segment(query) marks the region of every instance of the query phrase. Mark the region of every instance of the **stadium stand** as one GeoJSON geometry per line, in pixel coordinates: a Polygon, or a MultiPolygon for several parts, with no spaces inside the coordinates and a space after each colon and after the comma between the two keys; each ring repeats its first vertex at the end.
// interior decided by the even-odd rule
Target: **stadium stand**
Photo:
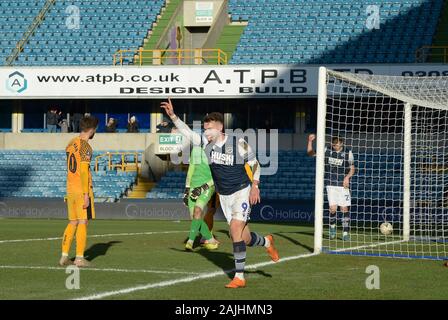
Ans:
{"type": "MultiPolygon", "coordinates": [[[[0,150],[0,198],[13,198],[17,197],[32,198],[63,198],[66,193],[66,156],[65,152],[59,151],[36,151],[14,150],[0,150]]],[[[99,171],[95,173],[94,166],[94,161],[92,161],[91,168],[92,176],[94,187],[94,192],[96,199],[103,199],[109,201],[115,201],[122,197],[133,185],[136,180],[137,172],[125,172],[114,170],[106,172],[104,163],[99,163],[99,171]]],[[[104,153],[96,151],[94,157],[104,153]]]]}
{"type": "MultiPolygon", "coordinates": [[[[278,172],[272,176],[262,176],[261,198],[266,199],[314,199],[314,185],[315,171],[309,168],[315,168],[315,159],[309,157],[302,151],[279,151],[278,172]]],[[[157,198],[174,199],[182,197],[185,184],[186,172],[181,172],[169,171],[161,179],[157,186],[148,193],[146,197],[152,199],[157,198]]]]}
{"type": "Polygon", "coordinates": [[[186,173],[179,171],[168,171],[165,175],[161,177],[161,180],[157,184],[151,191],[147,193],[146,198],[151,199],[175,199],[182,198],[185,185],[186,173]]]}
{"type": "Polygon", "coordinates": [[[14,1],[0,1],[0,65],[3,65],[6,58],[11,52],[21,38],[23,34],[36,16],[45,2],[45,0],[33,1],[29,1],[25,2],[16,0],[14,1]]]}
{"type": "Polygon", "coordinates": [[[317,0],[229,0],[229,9],[233,21],[249,21],[231,61],[232,64],[293,63],[411,63],[415,62],[415,51],[422,46],[431,45],[443,7],[443,0],[398,0],[362,1],[340,0],[333,1],[317,0]],[[366,23],[367,15],[366,10],[368,5],[379,5],[381,24],[380,30],[369,30],[366,23]]]}
{"type": "MultiPolygon", "coordinates": [[[[315,159],[308,157],[304,151],[298,150],[293,150],[289,151],[279,151],[278,162],[278,171],[275,175],[269,176],[262,176],[262,181],[260,190],[262,199],[275,200],[310,200],[314,199],[315,189],[315,159]]],[[[367,183],[365,189],[358,189],[352,195],[353,199],[400,200],[401,184],[400,169],[401,161],[398,159],[399,155],[382,155],[360,155],[356,160],[357,173],[352,179],[352,183],[363,184],[366,178],[373,176],[367,170],[378,170],[378,179],[383,179],[384,184],[374,183],[367,183]],[[379,159],[372,159],[375,157],[379,159]]],[[[182,198],[185,184],[186,173],[178,171],[169,171],[161,179],[155,188],[147,194],[147,198],[152,199],[162,198],[163,199],[175,199],[182,198]]]]}
{"type": "MultiPolygon", "coordinates": [[[[248,26],[227,26],[217,44],[231,56],[230,64],[299,63],[415,63],[415,53],[418,48],[433,44],[438,22],[442,14],[443,0],[394,0],[364,1],[338,0],[329,2],[324,0],[229,0],[229,11],[233,22],[248,21],[248,26]],[[379,5],[381,30],[369,30],[366,22],[368,5],[379,5]]],[[[112,55],[119,49],[154,48],[152,41],[144,46],[143,41],[165,5],[165,0],[146,1],[142,0],[108,1],[87,0],[83,1],[57,1],[51,9],[16,61],[14,65],[112,65],[112,55]],[[66,25],[70,15],[66,10],[71,4],[80,7],[80,29],[60,28],[66,25]]],[[[0,2],[0,59],[3,63],[45,2],[41,0],[27,2],[14,0],[0,2]]],[[[171,3],[170,12],[177,6],[178,1],[171,3]]],[[[154,42],[161,30],[149,39],[154,42]]],[[[123,64],[132,63],[132,59],[124,59],[123,64]]],[[[165,16],[163,27],[168,24],[165,16]]]]}
{"type": "MultiPolygon", "coordinates": [[[[163,0],[148,1],[138,0],[112,1],[91,0],[89,1],[56,1],[55,5],[50,10],[45,19],[20,55],[15,65],[111,65],[113,53],[120,49],[134,49],[143,44],[143,40],[155,21],[164,3],[163,0]],[[65,26],[70,14],[65,10],[71,5],[76,5],[80,10],[80,22],[79,29],[61,28],[61,26],[65,26]]],[[[34,7],[20,1],[16,0],[2,3],[0,14],[0,23],[3,28],[1,37],[2,53],[2,62],[20,38],[24,30],[38,12],[40,7],[46,1],[36,1],[34,7]],[[10,22],[16,27],[13,32],[9,31],[10,22]]]]}

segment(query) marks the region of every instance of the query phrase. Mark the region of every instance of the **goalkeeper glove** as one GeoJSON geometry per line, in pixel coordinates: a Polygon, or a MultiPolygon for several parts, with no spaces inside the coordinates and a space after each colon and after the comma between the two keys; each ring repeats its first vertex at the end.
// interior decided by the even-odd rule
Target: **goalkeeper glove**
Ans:
{"type": "Polygon", "coordinates": [[[191,196],[190,196],[192,200],[196,201],[198,198],[202,193],[204,191],[208,190],[209,188],[208,184],[203,184],[202,186],[194,188],[191,193],[191,196]]]}
{"type": "Polygon", "coordinates": [[[184,191],[183,200],[183,201],[186,207],[187,206],[188,208],[188,201],[190,189],[189,187],[186,187],[184,191]]]}

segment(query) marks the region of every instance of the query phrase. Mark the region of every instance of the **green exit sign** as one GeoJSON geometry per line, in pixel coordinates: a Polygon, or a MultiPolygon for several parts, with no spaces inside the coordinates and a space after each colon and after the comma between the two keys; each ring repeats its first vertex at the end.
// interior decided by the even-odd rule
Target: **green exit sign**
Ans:
{"type": "Polygon", "coordinates": [[[182,135],[172,134],[162,134],[164,135],[159,135],[159,144],[166,144],[171,145],[182,144],[182,135]]]}

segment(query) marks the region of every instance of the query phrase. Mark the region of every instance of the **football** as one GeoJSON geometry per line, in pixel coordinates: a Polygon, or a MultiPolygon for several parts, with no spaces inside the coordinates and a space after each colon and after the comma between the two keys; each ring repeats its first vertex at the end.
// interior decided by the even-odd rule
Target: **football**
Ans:
{"type": "Polygon", "coordinates": [[[393,230],[393,228],[392,224],[388,222],[385,222],[380,225],[380,230],[383,235],[388,235],[392,234],[393,230]]]}

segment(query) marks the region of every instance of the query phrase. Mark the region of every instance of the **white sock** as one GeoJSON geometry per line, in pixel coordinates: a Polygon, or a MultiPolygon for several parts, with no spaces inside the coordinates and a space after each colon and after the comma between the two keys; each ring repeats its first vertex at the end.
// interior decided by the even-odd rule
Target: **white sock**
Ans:
{"type": "Polygon", "coordinates": [[[244,280],[244,273],[242,272],[236,272],[235,275],[235,277],[238,277],[239,279],[244,280]]]}
{"type": "Polygon", "coordinates": [[[270,242],[268,238],[266,237],[264,237],[265,241],[264,247],[268,248],[270,246],[270,242]]]}
{"type": "Polygon", "coordinates": [[[62,253],[62,257],[68,257],[68,253],[62,253]]]}

